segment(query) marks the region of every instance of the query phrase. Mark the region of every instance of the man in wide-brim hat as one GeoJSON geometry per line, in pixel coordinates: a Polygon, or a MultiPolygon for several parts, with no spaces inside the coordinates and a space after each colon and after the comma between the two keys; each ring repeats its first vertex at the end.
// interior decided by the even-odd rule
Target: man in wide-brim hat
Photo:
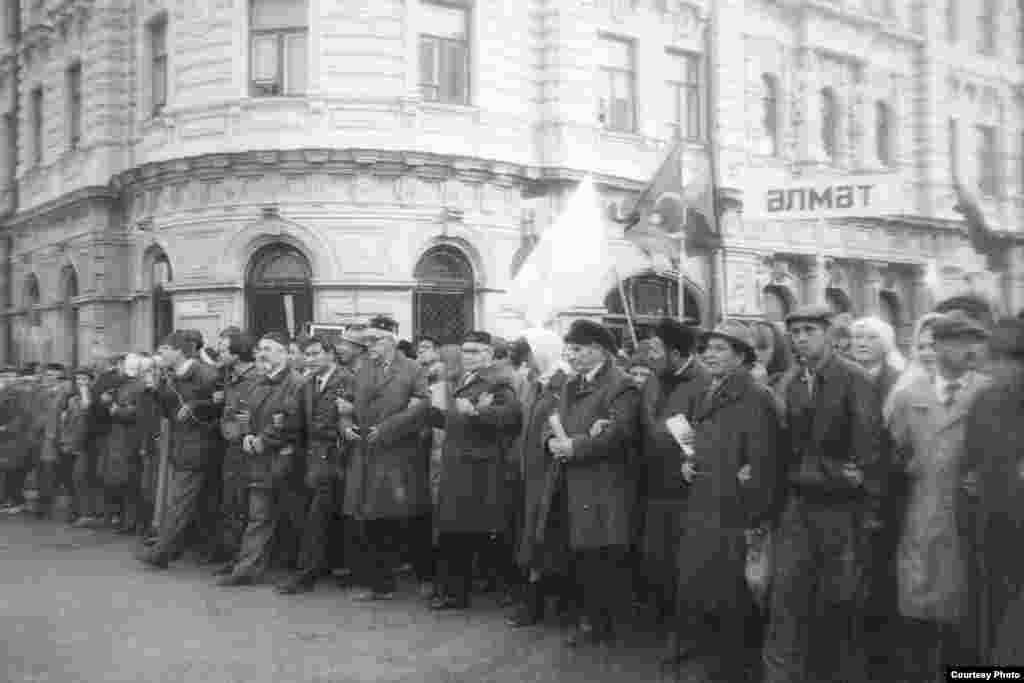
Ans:
{"type": "Polygon", "coordinates": [[[686,456],[680,470],[689,487],[678,543],[678,609],[683,647],[679,658],[698,655],[716,657],[725,680],[740,680],[753,662],[745,661],[743,646],[746,620],[753,607],[745,583],[747,536],[771,525],[776,492],[780,438],[780,424],[774,398],[749,372],[755,358],[753,332],[740,321],[726,320],[702,336],[705,347],[702,359],[712,378],[707,389],[699,398],[690,421],[692,426],[691,454],[686,456]]]}

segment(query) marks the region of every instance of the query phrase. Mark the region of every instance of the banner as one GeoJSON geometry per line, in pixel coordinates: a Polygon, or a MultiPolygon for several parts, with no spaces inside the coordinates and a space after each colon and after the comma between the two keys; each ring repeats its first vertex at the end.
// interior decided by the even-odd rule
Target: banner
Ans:
{"type": "Polygon", "coordinates": [[[745,220],[791,220],[846,217],[877,217],[907,213],[907,195],[902,174],[860,175],[803,178],[778,182],[752,174],[743,180],[743,212],[745,220]]]}

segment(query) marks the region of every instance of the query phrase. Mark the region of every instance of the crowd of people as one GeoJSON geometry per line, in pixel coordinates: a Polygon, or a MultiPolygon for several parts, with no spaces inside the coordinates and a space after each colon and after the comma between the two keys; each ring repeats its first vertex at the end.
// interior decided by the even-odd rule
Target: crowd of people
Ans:
{"type": "Polygon", "coordinates": [[[712,660],[722,680],[809,681],[935,681],[949,664],[1022,663],[1024,557],[1014,549],[1024,525],[1024,426],[1024,319],[995,320],[984,301],[968,296],[948,300],[917,322],[906,360],[889,325],[878,318],[844,319],[825,307],[803,306],[781,323],[727,320],[706,331],[666,318],[627,356],[608,329],[591,320],[575,320],[565,336],[533,329],[510,343],[478,330],[448,347],[429,337],[400,341],[394,320],[381,315],[337,338],[250,334],[228,327],[211,346],[194,330],[176,331],[152,354],[128,353],[89,368],[35,367],[0,369],[0,459],[5,513],[25,512],[26,477],[35,474],[34,515],[52,516],[63,493],[70,525],[139,535],[139,562],[164,569],[191,547],[224,588],[267,581],[272,569],[286,572],[275,588],[282,594],[304,593],[332,574],[360,601],[391,600],[403,575],[416,577],[419,596],[434,610],[464,610],[481,590],[498,594],[510,628],[538,627],[552,611],[562,619],[569,648],[611,643],[635,611],[652,611],[666,638],[665,668],[678,668],[694,657],[712,660]],[[156,525],[153,513],[165,487],[167,502],[156,525]],[[169,466],[159,467],[162,439],[169,466]]]}

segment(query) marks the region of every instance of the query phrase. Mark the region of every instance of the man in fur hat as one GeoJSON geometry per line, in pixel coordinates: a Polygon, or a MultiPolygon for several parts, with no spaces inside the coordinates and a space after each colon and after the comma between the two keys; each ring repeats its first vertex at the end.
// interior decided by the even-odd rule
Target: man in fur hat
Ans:
{"type": "Polygon", "coordinates": [[[616,343],[611,333],[600,324],[587,320],[575,320],[565,338],[567,359],[576,376],[562,388],[557,414],[561,432],[549,424],[544,433],[544,443],[552,457],[564,465],[564,475],[560,484],[568,515],[569,547],[574,556],[573,575],[583,597],[576,627],[565,641],[569,647],[613,641],[614,623],[625,616],[631,596],[631,577],[628,565],[628,556],[632,525],[633,476],[631,468],[638,425],[640,396],[635,384],[615,363],[616,343]]]}
{"type": "Polygon", "coordinates": [[[345,513],[361,526],[362,550],[353,569],[356,580],[365,590],[356,595],[357,600],[380,600],[392,598],[395,588],[394,571],[400,560],[403,533],[409,519],[429,510],[430,502],[426,462],[421,453],[420,434],[429,407],[424,376],[416,362],[397,352],[397,322],[386,316],[376,316],[371,322],[363,337],[369,348],[369,357],[360,369],[356,381],[355,424],[345,430],[344,437],[352,447],[346,472],[345,513]]]}

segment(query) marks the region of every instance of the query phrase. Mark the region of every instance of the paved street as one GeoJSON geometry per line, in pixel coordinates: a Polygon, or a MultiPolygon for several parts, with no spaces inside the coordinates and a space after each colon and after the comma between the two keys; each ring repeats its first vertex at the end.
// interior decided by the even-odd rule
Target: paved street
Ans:
{"type": "MultiPolygon", "coordinates": [[[[557,628],[509,630],[490,597],[480,597],[469,615],[434,614],[414,602],[411,592],[397,602],[371,607],[353,603],[344,590],[324,583],[316,593],[284,599],[265,585],[232,590],[218,589],[195,567],[182,562],[165,572],[144,571],[133,558],[134,543],[103,532],[68,529],[58,523],[1,519],[0,528],[0,669],[11,682],[91,683],[199,681],[206,683],[245,683],[395,681],[422,683],[595,683],[659,681],[655,641],[650,635],[634,634],[612,654],[593,649],[575,653],[562,649],[557,628]]],[[[681,680],[700,680],[693,672],[681,680]]]]}

